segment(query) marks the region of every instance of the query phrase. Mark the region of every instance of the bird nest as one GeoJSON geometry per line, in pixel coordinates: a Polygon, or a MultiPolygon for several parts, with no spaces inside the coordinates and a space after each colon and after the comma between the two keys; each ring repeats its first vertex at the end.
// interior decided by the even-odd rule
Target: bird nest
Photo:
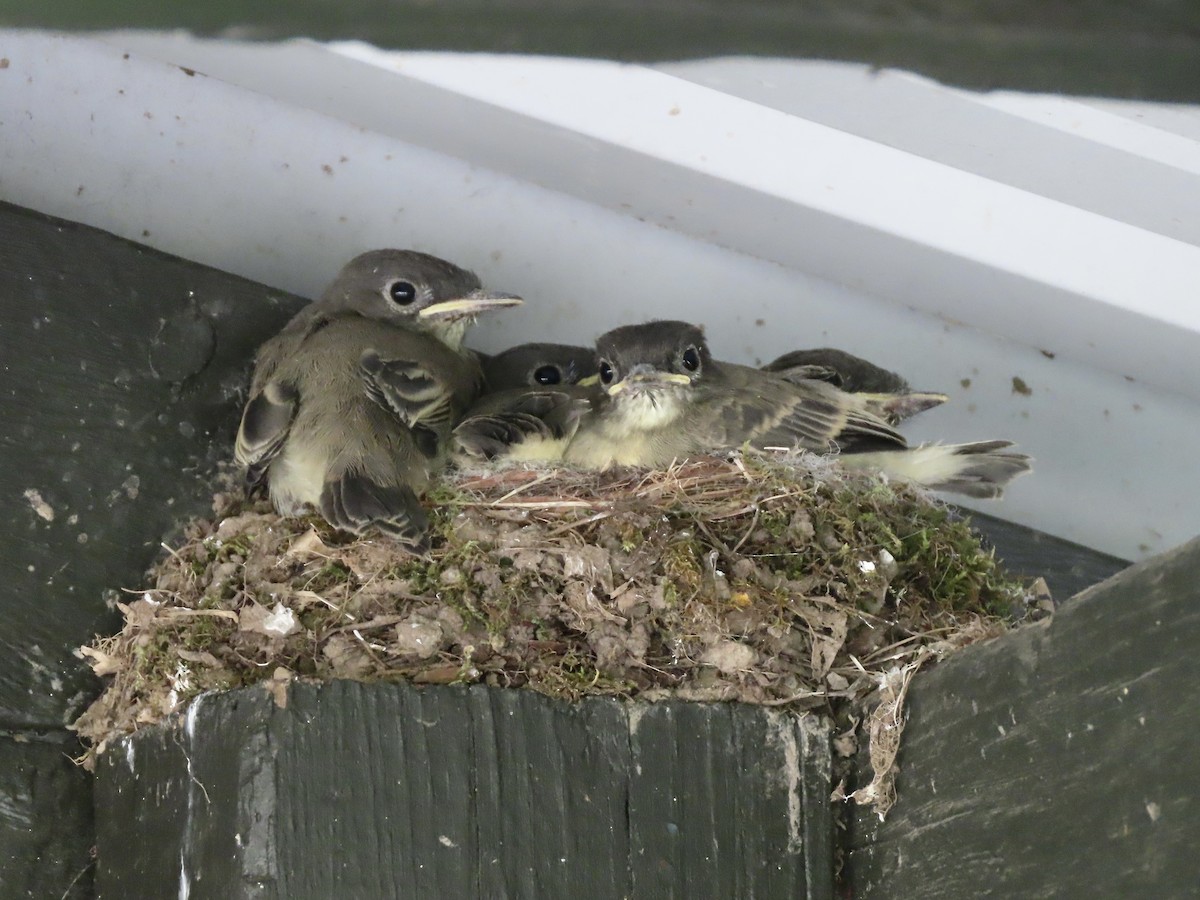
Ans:
{"type": "Polygon", "coordinates": [[[406,680],[418,684],[478,683],[531,689],[568,700],[586,695],[744,702],[823,712],[839,723],[835,747],[846,763],[866,737],[875,777],[851,796],[885,810],[893,795],[891,776],[908,680],[921,663],[1001,631],[1031,609],[1028,587],[1007,576],[959,513],[914,488],[844,471],[817,456],[734,455],[691,460],[662,471],[620,469],[602,473],[520,467],[449,473],[429,497],[432,551],[414,557],[389,540],[336,533],[318,518],[283,518],[237,491],[216,496],[212,521],[195,521],[150,574],[150,585],[118,605],[126,620],[120,633],[81,648],[98,674],[111,677],[105,691],[74,726],[90,744],[88,765],[108,741],[174,714],[201,692],[264,683],[283,704],[290,679],[406,680]]]}

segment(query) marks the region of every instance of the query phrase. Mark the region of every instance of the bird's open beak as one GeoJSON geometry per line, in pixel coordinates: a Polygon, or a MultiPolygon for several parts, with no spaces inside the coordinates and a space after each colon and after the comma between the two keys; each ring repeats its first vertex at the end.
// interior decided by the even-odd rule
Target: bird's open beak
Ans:
{"type": "Polygon", "coordinates": [[[524,302],[519,296],[503,293],[496,293],[477,290],[461,298],[435,303],[420,310],[417,315],[421,320],[448,321],[460,318],[477,316],[484,312],[518,306],[524,302]]]}
{"type": "Polygon", "coordinates": [[[687,375],[651,370],[645,370],[639,371],[635,369],[623,379],[607,387],[607,392],[611,396],[629,388],[644,385],[680,385],[687,386],[691,385],[691,380],[687,375]]]}

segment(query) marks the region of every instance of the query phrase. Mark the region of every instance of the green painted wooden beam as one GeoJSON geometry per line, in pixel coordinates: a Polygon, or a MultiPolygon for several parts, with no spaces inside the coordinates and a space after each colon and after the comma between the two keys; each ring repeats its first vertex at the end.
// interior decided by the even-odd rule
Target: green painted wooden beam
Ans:
{"type": "Polygon", "coordinates": [[[302,301],[281,292],[133,244],[104,232],[0,203],[0,338],[3,342],[4,389],[0,394],[0,515],[5,532],[0,547],[6,613],[0,623],[0,728],[61,728],[75,718],[98,686],[73,648],[114,627],[115,619],[104,600],[137,586],[168,532],[184,520],[210,512],[216,464],[230,458],[240,403],[254,349],[292,314],[302,301]]]}
{"type": "Polygon", "coordinates": [[[91,777],[70,760],[80,749],[72,736],[59,731],[0,733],[0,898],[54,898],[58,900],[84,900],[93,896],[94,859],[94,828],[91,797],[91,777]]]}
{"type": "Polygon", "coordinates": [[[1195,850],[1200,828],[1200,755],[1196,748],[1200,709],[1195,699],[1200,667],[1200,544],[1200,539],[1134,567],[1066,602],[1050,620],[967,650],[914,679],[909,695],[911,710],[900,755],[899,800],[884,825],[860,816],[849,861],[853,896],[862,900],[921,897],[930,900],[983,896],[1035,898],[1086,897],[1189,897],[1200,891],[1200,869],[1195,850]]]}
{"type": "Polygon", "coordinates": [[[140,585],[165,536],[182,520],[210,512],[215,464],[229,455],[248,365],[257,344],[280,327],[302,301],[277,291],[130,243],[100,231],[0,203],[0,367],[5,383],[0,395],[0,570],[5,574],[0,622],[0,897],[91,897],[91,779],[69,761],[83,749],[66,729],[100,688],[73,648],[117,627],[105,600],[140,585]]]}
{"type": "Polygon", "coordinates": [[[182,723],[123,739],[101,757],[97,771],[98,883],[102,897],[183,895],[256,898],[403,897],[576,898],[829,897],[833,874],[829,729],[821,719],[732,704],[630,703],[600,697],[569,704],[526,691],[333,682],[318,686],[294,684],[282,709],[261,687],[202,698],[182,723]]]}

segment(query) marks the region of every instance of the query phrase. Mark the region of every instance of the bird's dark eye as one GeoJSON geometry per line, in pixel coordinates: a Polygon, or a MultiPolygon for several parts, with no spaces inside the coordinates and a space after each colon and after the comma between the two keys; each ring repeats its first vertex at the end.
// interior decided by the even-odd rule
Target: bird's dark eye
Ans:
{"type": "Polygon", "coordinates": [[[540,385],[553,385],[561,383],[562,379],[561,373],[558,367],[553,365],[548,364],[537,368],[533,373],[533,381],[540,385]]]}
{"type": "Polygon", "coordinates": [[[699,352],[695,347],[690,346],[682,353],[682,363],[684,368],[691,372],[695,372],[699,370],[701,363],[699,352]]]}
{"type": "Polygon", "coordinates": [[[615,376],[615,372],[611,364],[606,360],[600,360],[598,368],[599,376],[602,383],[608,385],[612,383],[615,376]]]}
{"type": "Polygon", "coordinates": [[[412,283],[402,280],[398,280],[392,282],[387,285],[386,292],[391,301],[400,306],[410,306],[417,298],[417,289],[412,283]]]}

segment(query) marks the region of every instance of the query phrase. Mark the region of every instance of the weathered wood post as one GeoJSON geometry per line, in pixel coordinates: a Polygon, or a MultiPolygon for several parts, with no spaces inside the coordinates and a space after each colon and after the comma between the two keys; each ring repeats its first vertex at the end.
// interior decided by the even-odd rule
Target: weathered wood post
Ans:
{"type": "Polygon", "coordinates": [[[861,815],[847,860],[855,898],[1072,897],[1192,897],[1200,893],[1200,862],[1195,854],[1200,828],[1200,707],[1195,698],[1200,675],[1200,538],[1196,541],[1135,566],[1066,602],[1051,619],[967,650],[915,679],[909,694],[911,712],[900,755],[899,801],[883,825],[861,815]]]}
{"type": "Polygon", "coordinates": [[[94,834],[89,777],[70,762],[81,750],[65,726],[76,718],[99,687],[73,649],[116,624],[104,596],[137,585],[167,532],[180,520],[203,513],[211,506],[213,465],[223,457],[237,420],[236,398],[257,342],[287,319],[299,300],[256,284],[132,244],[97,230],[0,203],[0,335],[4,390],[0,394],[0,506],[5,530],[0,552],[5,579],[0,634],[0,885],[0,896],[91,897],[94,834]]]}
{"type": "Polygon", "coordinates": [[[365,684],[337,681],[318,686],[294,684],[282,709],[261,686],[199,699],[182,723],[122,739],[100,758],[97,789],[101,897],[156,896],[289,898],[366,897],[829,897],[833,868],[829,734],[820,719],[732,704],[628,703],[598,697],[572,704],[517,690],[365,684]]]}

